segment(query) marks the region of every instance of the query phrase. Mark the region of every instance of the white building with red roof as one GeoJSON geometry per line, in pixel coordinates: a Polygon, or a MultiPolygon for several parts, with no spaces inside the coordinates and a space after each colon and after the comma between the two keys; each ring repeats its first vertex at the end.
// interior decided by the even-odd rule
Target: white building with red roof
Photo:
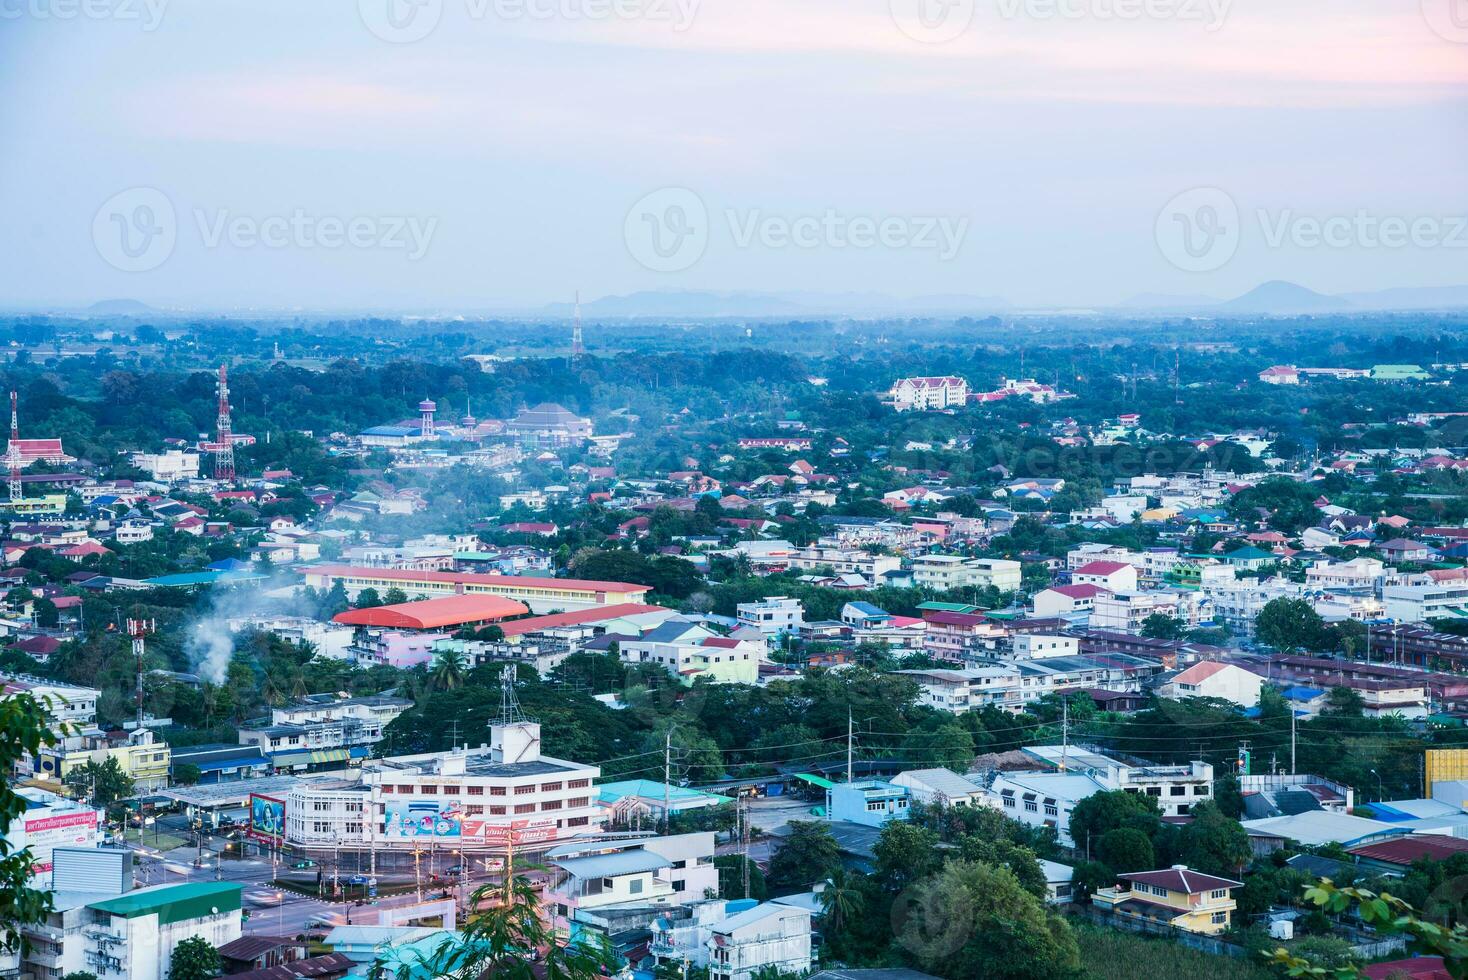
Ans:
{"type": "Polygon", "coordinates": [[[1047,588],[1035,594],[1032,600],[1035,618],[1066,618],[1088,612],[1093,609],[1097,597],[1110,594],[1109,590],[1101,586],[1092,584],[1074,584],[1047,588]]]}
{"type": "Polygon", "coordinates": [[[1081,585],[1096,585],[1111,592],[1126,591],[1135,591],[1137,587],[1137,568],[1133,565],[1125,562],[1110,560],[1092,561],[1073,570],[1071,577],[1072,584],[1081,585]]]}
{"type": "Polygon", "coordinates": [[[1258,377],[1261,382],[1277,385],[1299,385],[1301,380],[1299,371],[1295,366],[1277,365],[1270,367],[1259,373],[1258,377]]]}
{"type": "Polygon", "coordinates": [[[1265,678],[1236,665],[1217,661],[1204,661],[1193,665],[1177,675],[1159,690],[1159,694],[1167,698],[1208,697],[1223,699],[1247,708],[1257,706],[1265,678]]]}
{"type": "Polygon", "coordinates": [[[918,377],[901,379],[894,384],[888,393],[894,409],[899,412],[913,410],[923,411],[940,410],[963,405],[969,398],[969,385],[963,378],[952,376],[938,377],[918,377]]]}

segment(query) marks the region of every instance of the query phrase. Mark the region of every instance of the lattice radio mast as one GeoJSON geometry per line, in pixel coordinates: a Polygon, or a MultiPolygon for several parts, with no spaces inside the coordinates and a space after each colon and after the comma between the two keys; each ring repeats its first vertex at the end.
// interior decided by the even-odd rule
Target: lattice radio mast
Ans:
{"type": "Polygon", "coordinates": [[[235,479],[235,462],[226,365],[221,364],[217,383],[218,401],[217,426],[217,443],[214,467],[214,478],[231,482],[235,479]]]}

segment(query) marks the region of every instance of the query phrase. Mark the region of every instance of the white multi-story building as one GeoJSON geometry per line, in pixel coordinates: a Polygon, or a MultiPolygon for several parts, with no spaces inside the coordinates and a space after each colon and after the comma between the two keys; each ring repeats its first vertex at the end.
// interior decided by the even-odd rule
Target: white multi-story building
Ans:
{"type": "Polygon", "coordinates": [[[0,674],[0,699],[28,693],[44,705],[55,722],[74,727],[89,727],[95,725],[97,701],[101,693],[97,690],[58,682],[25,674],[0,674]]]}
{"type": "Polygon", "coordinates": [[[721,636],[694,622],[673,617],[641,637],[625,639],[620,642],[620,657],[624,663],[655,663],[662,666],[683,684],[690,685],[700,677],[708,677],[716,683],[754,684],[758,682],[759,666],[767,658],[768,642],[759,636],[749,639],[721,636]]]}
{"type": "Polygon", "coordinates": [[[689,968],[710,970],[710,976],[728,980],[747,980],[766,968],[784,975],[803,975],[810,970],[810,905],[783,898],[740,911],[740,906],[723,899],[713,899],[668,910],[651,923],[652,938],[648,950],[658,965],[685,971],[689,968]]]}
{"type": "Polygon", "coordinates": [[[951,555],[926,555],[914,558],[912,565],[913,580],[916,585],[936,591],[948,591],[954,589],[992,586],[1002,592],[1018,590],[1021,583],[1021,562],[1002,559],[973,558],[951,555]]]}
{"type": "Polygon", "coordinates": [[[877,576],[889,571],[900,569],[902,560],[898,556],[876,554],[858,549],[846,549],[822,547],[818,545],[798,549],[788,557],[789,568],[804,571],[812,571],[822,568],[829,568],[836,574],[858,574],[871,581],[875,581],[877,576]]]}
{"type": "Polygon", "coordinates": [[[777,903],[765,903],[726,918],[712,927],[706,945],[710,980],[748,980],[765,971],[803,976],[811,968],[811,914],[808,909],[777,903]]]}
{"type": "Polygon", "coordinates": [[[217,948],[241,937],[243,922],[241,898],[242,887],[239,883],[204,881],[139,889],[85,906],[82,915],[81,941],[85,970],[102,980],[164,980],[169,975],[174,949],[186,938],[201,937],[217,948]]]}
{"type": "Polygon", "coordinates": [[[149,473],[151,479],[156,482],[165,483],[173,483],[200,478],[200,454],[178,450],[169,450],[158,454],[134,453],[131,459],[132,465],[149,473]]]}
{"type": "Polygon", "coordinates": [[[1174,618],[1186,619],[1181,597],[1178,593],[1129,591],[1125,592],[1109,592],[1096,595],[1088,623],[1091,629],[1137,633],[1150,615],[1159,614],[1174,618]]]}
{"type": "Polygon", "coordinates": [[[1382,593],[1386,616],[1399,623],[1427,622],[1432,619],[1442,618],[1451,619],[1460,617],[1462,608],[1468,607],[1468,582],[1452,582],[1430,585],[1384,587],[1382,593]]]}
{"type": "Polygon", "coordinates": [[[1308,588],[1332,591],[1373,591],[1382,581],[1386,574],[1386,564],[1375,558],[1359,557],[1349,561],[1339,562],[1317,562],[1306,570],[1306,584],[1308,588]]]}
{"type": "Polygon", "coordinates": [[[355,630],[351,627],[321,621],[303,616],[247,616],[228,619],[229,630],[236,633],[250,629],[273,633],[294,643],[310,643],[318,657],[341,660],[352,659],[352,653],[350,649],[355,630]]]}
{"type": "Polygon", "coordinates": [[[800,600],[787,597],[775,596],[754,602],[737,604],[736,613],[739,624],[756,629],[767,635],[796,632],[804,623],[804,611],[800,600]]]}
{"type": "Polygon", "coordinates": [[[1181,766],[1131,766],[1075,746],[1030,746],[1024,750],[1048,768],[1019,772],[1000,772],[989,786],[989,796],[1006,816],[1031,826],[1053,828],[1064,846],[1084,846],[1070,838],[1069,819],[1076,803],[1098,792],[1120,790],[1152,797],[1165,817],[1186,816],[1195,804],[1212,799],[1213,766],[1197,761],[1181,766]]]}
{"type": "Polygon", "coordinates": [[[286,842],[304,848],[327,848],[338,845],[411,850],[429,845],[450,849],[504,849],[508,840],[519,848],[540,849],[559,841],[600,831],[606,812],[596,802],[592,784],[600,768],[541,755],[540,724],[520,721],[492,725],[490,746],[365,762],[355,779],[304,779],[287,796],[285,808],[286,842]]]}
{"type": "Polygon", "coordinates": [[[17,791],[25,800],[23,812],[13,820],[4,839],[8,846],[7,853],[15,853],[23,848],[30,848],[35,883],[42,887],[50,887],[53,849],[65,847],[96,848],[99,842],[98,831],[103,813],[83,803],[32,787],[23,787],[17,791]]]}
{"type": "Polygon", "coordinates": [[[322,695],[271,710],[269,722],[243,725],[238,735],[241,744],[257,743],[277,768],[305,768],[314,763],[346,760],[354,749],[365,750],[381,740],[385,726],[413,705],[411,700],[379,696],[340,698],[322,695]],[[322,752],[336,753],[335,758],[322,758],[322,752]]]}
{"type": "Polygon", "coordinates": [[[894,383],[888,394],[895,411],[920,410],[941,410],[966,404],[970,390],[965,379],[949,376],[945,377],[919,377],[902,379],[894,383]]]}
{"type": "Polygon", "coordinates": [[[920,685],[920,704],[961,715],[991,704],[1013,712],[1020,712],[1025,702],[1021,672],[1011,664],[953,669],[924,669],[899,671],[920,685]]]}
{"type": "Polygon", "coordinates": [[[1225,623],[1236,637],[1251,638],[1254,634],[1254,624],[1259,613],[1270,601],[1280,598],[1301,599],[1304,589],[1300,585],[1281,578],[1273,578],[1268,580],[1240,579],[1229,582],[1209,584],[1203,587],[1203,593],[1210,600],[1215,621],[1225,623]]]}
{"type": "Polygon", "coordinates": [[[1028,660],[1053,657],[1073,656],[1079,653],[1079,638],[1068,636],[1037,634],[1018,634],[1013,637],[1013,658],[1017,660],[1028,660]]]}
{"type": "Polygon", "coordinates": [[[680,835],[560,844],[546,853],[546,861],[555,876],[546,894],[559,928],[567,930],[573,939],[582,931],[606,933],[615,921],[614,911],[630,907],[675,906],[718,897],[719,875],[715,862],[715,833],[701,832],[680,835]]]}

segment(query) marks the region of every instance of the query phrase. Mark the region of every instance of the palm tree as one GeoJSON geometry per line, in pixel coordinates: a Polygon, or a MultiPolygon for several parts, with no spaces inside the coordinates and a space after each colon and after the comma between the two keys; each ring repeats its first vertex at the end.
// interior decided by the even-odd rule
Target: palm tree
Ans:
{"type": "Polygon", "coordinates": [[[857,876],[843,868],[832,871],[820,896],[824,917],[831,933],[840,933],[845,924],[861,914],[865,906],[865,896],[859,888],[857,876]]]}
{"type": "Polygon", "coordinates": [[[463,684],[468,668],[467,656],[462,650],[450,648],[442,648],[435,654],[432,673],[432,683],[434,687],[444,690],[450,690],[463,684]]]}
{"type": "Polygon", "coordinates": [[[537,893],[527,878],[517,876],[500,885],[484,885],[469,898],[468,908],[475,911],[464,928],[428,952],[409,946],[380,952],[368,975],[386,980],[406,980],[427,975],[446,980],[475,980],[488,975],[500,980],[596,980],[607,976],[614,957],[604,941],[577,940],[565,945],[557,942],[537,893]],[[545,951],[542,960],[534,963],[528,954],[539,949],[545,951]]]}

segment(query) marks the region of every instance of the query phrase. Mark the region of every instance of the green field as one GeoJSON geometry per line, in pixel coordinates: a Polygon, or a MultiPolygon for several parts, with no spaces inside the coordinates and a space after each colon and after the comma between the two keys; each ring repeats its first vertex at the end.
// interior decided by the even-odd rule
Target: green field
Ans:
{"type": "Polygon", "coordinates": [[[1273,980],[1279,976],[1268,965],[1240,959],[1206,954],[1180,945],[1170,939],[1146,936],[1073,923],[1087,977],[1093,980],[1134,980],[1138,977],[1207,977],[1211,980],[1273,980]]]}

